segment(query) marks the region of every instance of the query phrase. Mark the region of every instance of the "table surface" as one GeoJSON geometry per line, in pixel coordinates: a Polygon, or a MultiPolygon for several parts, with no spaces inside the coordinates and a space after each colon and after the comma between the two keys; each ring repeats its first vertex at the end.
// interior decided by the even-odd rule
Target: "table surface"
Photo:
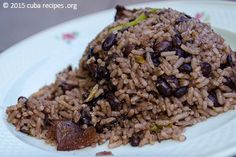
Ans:
{"type": "MultiPolygon", "coordinates": [[[[38,32],[60,23],[88,14],[107,9],[115,7],[117,4],[124,5],[132,4],[137,3],[155,1],[162,1],[160,0],[68,0],[9,0],[0,0],[0,52],[1,52],[16,43],[38,32]],[[74,10],[72,9],[42,9],[44,8],[38,9],[24,9],[14,8],[16,9],[10,8],[3,8],[3,3],[7,1],[11,6],[11,3],[19,3],[19,2],[27,4],[31,3],[44,4],[77,4],[78,8],[74,10]]],[[[235,2],[236,0],[230,0],[235,2]]]]}

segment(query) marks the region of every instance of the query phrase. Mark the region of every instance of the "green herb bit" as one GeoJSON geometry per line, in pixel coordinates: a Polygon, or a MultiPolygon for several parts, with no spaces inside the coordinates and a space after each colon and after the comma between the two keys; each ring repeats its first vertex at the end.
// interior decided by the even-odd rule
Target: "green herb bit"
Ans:
{"type": "Polygon", "coordinates": [[[129,27],[134,26],[138,24],[148,18],[147,17],[143,12],[141,15],[134,20],[133,21],[122,24],[110,29],[110,32],[118,31],[124,29],[128,28],[129,27]]]}
{"type": "Polygon", "coordinates": [[[150,11],[148,12],[153,13],[155,13],[160,9],[156,8],[152,8],[148,10],[150,11]]]}
{"type": "Polygon", "coordinates": [[[171,124],[170,122],[167,126],[168,128],[172,128],[173,126],[172,122],[171,124]]]}
{"type": "Polygon", "coordinates": [[[137,55],[135,57],[135,61],[141,64],[145,63],[146,62],[143,56],[137,55]]]}
{"type": "Polygon", "coordinates": [[[96,93],[97,92],[99,87],[97,83],[92,89],[93,90],[91,90],[89,95],[85,101],[86,102],[87,102],[91,101],[94,97],[96,93]]]}
{"type": "Polygon", "coordinates": [[[163,126],[155,124],[151,126],[150,129],[151,132],[160,133],[163,128],[163,126]]]}

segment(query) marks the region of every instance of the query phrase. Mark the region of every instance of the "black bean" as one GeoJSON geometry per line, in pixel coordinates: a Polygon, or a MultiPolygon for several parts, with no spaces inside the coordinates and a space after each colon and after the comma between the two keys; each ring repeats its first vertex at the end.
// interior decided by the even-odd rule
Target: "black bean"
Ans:
{"type": "Polygon", "coordinates": [[[177,20],[176,18],[176,22],[175,20],[176,24],[183,22],[186,22],[190,20],[190,19],[185,16],[180,16],[177,20]]]}
{"type": "Polygon", "coordinates": [[[70,91],[75,88],[78,87],[77,85],[69,84],[67,82],[63,82],[58,86],[60,87],[62,87],[60,88],[64,91],[62,92],[70,91]]]}
{"type": "Polygon", "coordinates": [[[233,60],[231,55],[227,55],[226,62],[227,60],[227,65],[229,66],[233,66],[234,64],[233,65],[233,60]]]}
{"type": "Polygon", "coordinates": [[[140,142],[140,138],[138,134],[133,134],[131,137],[130,142],[131,146],[136,147],[134,146],[138,146],[140,142]]]}
{"type": "Polygon", "coordinates": [[[128,56],[135,47],[135,45],[129,44],[128,44],[124,47],[122,52],[124,57],[128,57],[128,56]]]}
{"type": "Polygon", "coordinates": [[[102,49],[105,51],[109,51],[112,46],[116,43],[116,34],[112,33],[104,40],[104,42],[102,44],[102,49]]]}
{"type": "Polygon", "coordinates": [[[174,96],[178,98],[182,97],[184,95],[188,92],[188,87],[187,86],[183,86],[181,87],[175,91],[174,96]]]}
{"type": "Polygon", "coordinates": [[[186,64],[184,64],[179,67],[179,71],[183,73],[187,73],[188,74],[192,72],[192,68],[190,64],[184,63],[186,64]]]}
{"type": "Polygon", "coordinates": [[[218,101],[215,91],[210,91],[208,97],[213,103],[214,105],[214,107],[220,107],[221,106],[218,101]]]}
{"type": "Polygon", "coordinates": [[[154,51],[157,52],[167,51],[171,49],[172,47],[172,42],[168,41],[161,41],[163,42],[156,43],[153,47],[154,51]]]}
{"type": "Polygon", "coordinates": [[[160,64],[159,56],[160,58],[159,54],[154,52],[154,53],[151,54],[151,58],[154,65],[154,66],[158,67],[160,64]]]}
{"type": "Polygon", "coordinates": [[[171,76],[165,75],[167,76],[162,76],[162,77],[169,85],[172,89],[173,90],[174,90],[179,87],[179,80],[173,75],[169,75],[171,76]]]}
{"type": "Polygon", "coordinates": [[[116,11],[116,12],[114,20],[116,21],[122,18],[124,15],[123,11],[127,9],[123,6],[119,5],[118,5],[115,7],[116,11]]]}
{"type": "Polygon", "coordinates": [[[225,85],[232,89],[232,90],[236,90],[236,84],[235,83],[231,78],[224,76],[225,80],[224,85],[225,85]]]}
{"type": "Polygon", "coordinates": [[[72,71],[72,66],[70,64],[67,68],[68,71],[72,71]]]}
{"type": "Polygon", "coordinates": [[[178,47],[180,47],[182,43],[182,38],[180,34],[181,33],[177,33],[177,35],[176,33],[172,39],[173,46],[178,47]]]}
{"type": "Polygon", "coordinates": [[[102,125],[98,124],[96,124],[95,128],[97,133],[102,133],[104,128],[102,125]]]}
{"type": "Polygon", "coordinates": [[[176,55],[178,55],[180,57],[186,58],[190,56],[190,54],[185,52],[185,51],[179,48],[175,48],[172,50],[176,51],[176,55]]]}
{"type": "Polygon", "coordinates": [[[157,89],[160,94],[165,97],[171,96],[172,94],[172,90],[170,86],[166,81],[161,78],[159,80],[158,78],[157,85],[157,89]]]}
{"type": "Polygon", "coordinates": [[[224,69],[228,67],[229,66],[225,63],[221,63],[223,64],[220,64],[220,69],[224,69]]]}
{"type": "Polygon", "coordinates": [[[18,99],[18,103],[27,103],[28,99],[26,97],[22,96],[21,95],[18,99]]]}
{"type": "Polygon", "coordinates": [[[91,116],[89,112],[84,110],[83,110],[80,112],[81,116],[79,122],[79,124],[84,125],[82,124],[86,124],[89,125],[91,122],[91,116]]]}
{"type": "Polygon", "coordinates": [[[187,14],[183,14],[186,15],[184,16],[190,19],[191,19],[193,18],[189,15],[187,14]]]}
{"type": "Polygon", "coordinates": [[[121,110],[121,106],[122,108],[121,103],[118,99],[117,99],[115,95],[111,93],[107,93],[106,96],[106,98],[109,103],[111,107],[112,111],[117,111],[121,110]]]}
{"type": "Polygon", "coordinates": [[[206,62],[202,62],[201,65],[201,69],[203,76],[208,77],[211,75],[212,69],[211,65],[210,64],[206,62]]]}

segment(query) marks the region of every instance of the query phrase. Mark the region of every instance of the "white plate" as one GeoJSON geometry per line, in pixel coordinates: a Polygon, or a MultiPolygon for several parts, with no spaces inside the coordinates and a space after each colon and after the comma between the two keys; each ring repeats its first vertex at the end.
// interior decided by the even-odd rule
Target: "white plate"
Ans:
{"type": "MultiPolygon", "coordinates": [[[[107,25],[113,21],[115,10],[109,10],[77,19],[47,30],[29,38],[10,48],[0,55],[0,116],[0,153],[2,157],[7,156],[20,157],[31,156],[35,157],[48,156],[95,156],[96,152],[103,151],[108,149],[106,144],[93,148],[89,148],[68,152],[57,152],[54,147],[47,145],[42,141],[25,135],[16,131],[14,127],[6,122],[6,117],[5,110],[7,105],[15,104],[18,97],[23,95],[28,96],[44,85],[52,82],[55,78],[55,74],[61,70],[69,64],[77,65],[82,54],[86,46],[95,36],[99,32],[107,25]]],[[[186,156],[190,157],[199,156],[212,156],[216,157],[236,155],[236,138],[235,134],[236,130],[236,111],[230,111],[186,129],[185,135],[187,136],[187,140],[181,143],[170,140],[152,145],[147,145],[141,148],[134,148],[127,145],[111,150],[115,156],[136,156],[181,157],[186,156]]],[[[172,1],[168,2],[160,2],[139,4],[134,7],[157,7],[155,8],[169,7],[173,8],[199,18],[204,21],[210,23],[218,32],[222,34],[235,50],[236,46],[236,20],[236,3],[224,2],[183,1],[175,2],[172,1]]]]}

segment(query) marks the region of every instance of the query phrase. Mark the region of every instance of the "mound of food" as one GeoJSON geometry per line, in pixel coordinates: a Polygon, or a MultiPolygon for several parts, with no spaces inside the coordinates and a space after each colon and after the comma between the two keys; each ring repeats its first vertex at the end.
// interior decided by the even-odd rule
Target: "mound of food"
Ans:
{"type": "Polygon", "coordinates": [[[58,150],[72,150],[103,143],[109,140],[109,149],[130,143],[131,146],[141,146],[168,139],[184,141],[185,137],[182,133],[185,128],[223,112],[233,109],[236,102],[236,93],[235,70],[234,66],[235,56],[230,47],[225,43],[224,39],[213,31],[210,26],[181,12],[170,9],[156,9],[150,8],[129,10],[121,6],[116,6],[117,11],[114,22],[103,30],[87,47],[78,67],[74,69],[70,66],[58,74],[55,82],[50,85],[44,87],[29,97],[19,97],[17,104],[7,108],[8,122],[14,124],[17,130],[56,145],[58,150]]]}

